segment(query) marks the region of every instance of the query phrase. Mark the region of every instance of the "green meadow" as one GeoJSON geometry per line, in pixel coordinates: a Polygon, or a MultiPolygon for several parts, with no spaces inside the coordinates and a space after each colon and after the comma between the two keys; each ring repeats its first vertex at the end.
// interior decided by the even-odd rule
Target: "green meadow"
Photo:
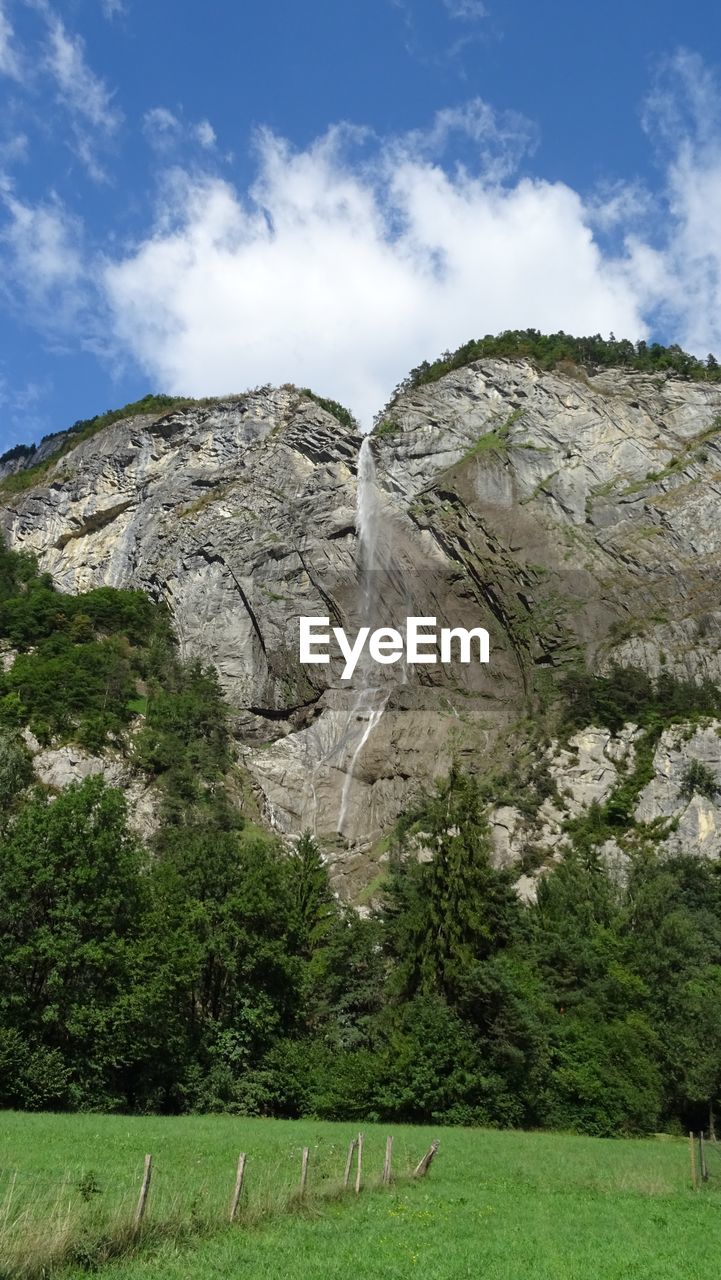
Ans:
{"type": "Polygon", "coordinates": [[[201,1280],[238,1275],[245,1280],[366,1276],[450,1280],[462,1277],[535,1280],[624,1280],[628,1277],[717,1279],[721,1238],[721,1152],[709,1149],[710,1180],[697,1193],[691,1189],[688,1144],[680,1139],[613,1140],[510,1131],[364,1126],[363,1186],[359,1195],[342,1189],[346,1153],[354,1132],[352,1125],[226,1117],[140,1118],[3,1113],[1,1120],[0,1273],[2,1280],[61,1275],[67,1280],[100,1270],[107,1280],[201,1280]],[[141,1237],[133,1240],[131,1225],[147,1151],[153,1155],[153,1173],[141,1237]],[[237,1222],[231,1228],[228,1217],[239,1151],[247,1153],[246,1178],[237,1222]],[[426,1179],[413,1182],[408,1174],[435,1136],[440,1139],[440,1152],[426,1179]],[[380,1186],[386,1135],[394,1135],[394,1181],[390,1188],[380,1186]],[[305,1202],[297,1199],[303,1146],[311,1149],[305,1202]]]}

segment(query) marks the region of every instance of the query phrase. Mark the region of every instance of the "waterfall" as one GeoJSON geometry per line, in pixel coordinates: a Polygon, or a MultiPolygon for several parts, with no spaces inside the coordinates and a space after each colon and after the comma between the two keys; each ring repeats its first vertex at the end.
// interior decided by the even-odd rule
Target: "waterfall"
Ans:
{"type": "MultiPolygon", "coordinates": [[[[389,568],[381,537],[375,466],[370,440],[367,435],[362,442],[358,459],[356,518],[361,614],[360,622],[373,628],[378,621],[379,587],[383,581],[383,570],[389,568]]],[[[339,834],[344,835],[355,768],[362,751],[385,711],[390,690],[377,683],[378,669],[365,654],[358,669],[359,683],[349,717],[349,736],[353,735],[357,724],[363,725],[353,753],[343,786],[337,829],[339,834]]]]}

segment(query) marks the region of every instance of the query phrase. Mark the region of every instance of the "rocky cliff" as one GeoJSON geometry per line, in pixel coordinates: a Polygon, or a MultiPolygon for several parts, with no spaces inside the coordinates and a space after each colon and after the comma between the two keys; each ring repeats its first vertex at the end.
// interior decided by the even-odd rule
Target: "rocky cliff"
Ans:
{"type": "MultiPolygon", "coordinates": [[[[0,519],[11,546],[34,551],[64,591],[97,585],[138,586],[169,605],[184,653],[215,663],[233,710],[238,747],[269,821],[286,833],[313,826],[334,858],[350,892],[371,876],[381,837],[416,789],[447,769],[454,753],[481,771],[507,753],[511,732],[559,673],[579,662],[607,672],[615,662],[721,681],[719,567],[721,560],[721,388],[665,375],[577,369],[540,372],[530,361],[488,360],[478,361],[399,398],[372,437],[374,561],[363,566],[357,521],[359,435],[295,388],[258,391],[225,403],[120,421],[52,463],[33,488],[6,498],[0,519]],[[374,620],[392,623],[410,612],[437,617],[440,625],[484,625],[492,635],[489,667],[391,667],[343,683],[339,666],[301,666],[298,656],[298,617],[319,614],[351,629],[367,615],[369,595],[359,581],[370,569],[374,620]]],[[[616,742],[584,739],[573,748],[583,765],[554,760],[581,809],[604,796],[633,748],[633,727],[616,742]]],[[[721,828],[713,799],[693,818],[662,785],[682,786],[670,738],[639,801],[641,821],[667,817],[677,835],[721,828]]],[[[498,855],[523,862],[523,844],[545,845],[550,860],[562,849],[564,816],[549,806],[530,833],[509,805],[494,813],[498,855]]],[[[716,769],[711,727],[703,751],[716,769]]],[[[706,846],[718,854],[721,836],[706,846]]]]}

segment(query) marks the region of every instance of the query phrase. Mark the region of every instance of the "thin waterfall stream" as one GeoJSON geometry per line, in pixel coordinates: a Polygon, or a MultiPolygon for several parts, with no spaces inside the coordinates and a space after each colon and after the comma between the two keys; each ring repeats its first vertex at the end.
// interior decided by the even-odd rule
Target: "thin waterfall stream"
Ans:
{"type": "MultiPolygon", "coordinates": [[[[358,567],[360,590],[360,624],[372,627],[377,623],[380,588],[384,578],[384,570],[388,570],[388,554],[382,538],[376,479],[376,471],[370,439],[367,435],[363,440],[359,451],[356,510],[356,529],[358,541],[358,567]]],[[[360,735],[354,749],[343,786],[337,830],[340,835],[345,834],[352,788],[357,762],[368,740],[382,718],[390,696],[390,686],[378,683],[379,667],[373,664],[366,654],[358,668],[358,685],[349,716],[349,727],[359,726],[360,735]]]]}

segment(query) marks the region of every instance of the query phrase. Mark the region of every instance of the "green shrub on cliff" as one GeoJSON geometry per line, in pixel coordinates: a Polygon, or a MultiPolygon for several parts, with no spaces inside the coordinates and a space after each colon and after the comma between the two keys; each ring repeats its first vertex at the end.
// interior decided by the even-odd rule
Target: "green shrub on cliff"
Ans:
{"type": "Polygon", "coordinates": [[[446,374],[484,358],[528,359],[541,368],[548,370],[564,363],[592,368],[627,368],[643,372],[666,372],[694,380],[721,381],[721,368],[712,355],[705,362],[684,351],[677,344],[666,347],[658,343],[634,342],[598,335],[577,338],[562,331],[552,334],[544,334],[534,329],[506,331],[467,342],[452,352],[445,352],[434,361],[424,361],[412,370],[395,389],[388,406],[379,416],[379,421],[401,394],[438,380],[446,374]]]}

